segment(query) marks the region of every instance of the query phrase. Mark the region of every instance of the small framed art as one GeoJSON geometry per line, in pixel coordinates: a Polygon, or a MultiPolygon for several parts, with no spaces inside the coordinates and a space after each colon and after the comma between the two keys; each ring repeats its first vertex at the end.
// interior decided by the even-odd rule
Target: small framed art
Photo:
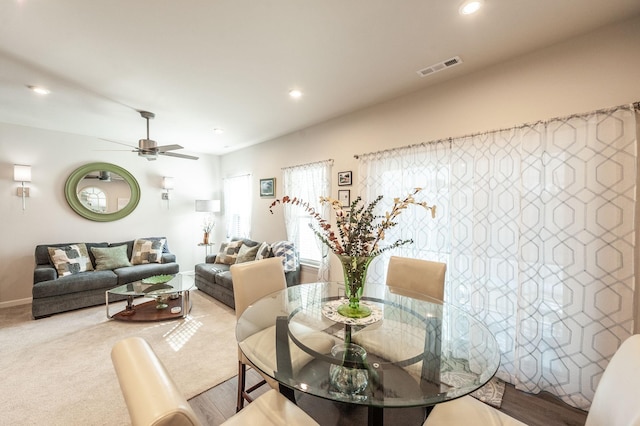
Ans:
{"type": "Polygon", "coordinates": [[[349,207],[351,203],[350,202],[350,190],[339,190],[338,193],[338,199],[343,207],[349,207]]]}
{"type": "Polygon", "coordinates": [[[260,179],[260,197],[275,197],[275,178],[267,178],[265,179],[260,179]]]}
{"type": "Polygon", "coordinates": [[[352,183],[352,173],[353,172],[349,171],[338,172],[338,185],[340,186],[344,186],[351,185],[352,183]]]}

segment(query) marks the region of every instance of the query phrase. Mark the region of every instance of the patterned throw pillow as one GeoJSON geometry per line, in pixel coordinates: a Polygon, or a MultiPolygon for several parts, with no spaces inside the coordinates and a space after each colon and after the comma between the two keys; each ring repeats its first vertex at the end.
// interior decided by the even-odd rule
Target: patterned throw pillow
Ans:
{"type": "Polygon", "coordinates": [[[227,243],[222,243],[220,251],[216,256],[215,263],[231,265],[235,263],[240,249],[242,245],[242,241],[234,241],[227,243]]]}
{"type": "Polygon", "coordinates": [[[282,257],[283,259],[284,271],[287,272],[295,271],[297,268],[297,258],[295,253],[294,244],[288,241],[280,241],[272,244],[272,249],[274,257],[282,257]]]}
{"type": "Polygon", "coordinates": [[[135,239],[132,252],[131,263],[135,265],[153,263],[161,263],[163,250],[166,240],[164,239],[135,239]]]}
{"type": "Polygon", "coordinates": [[[271,247],[268,243],[264,242],[259,246],[255,259],[260,260],[265,258],[272,257],[271,251],[271,247]]]}
{"type": "Polygon", "coordinates": [[[91,250],[96,260],[96,270],[110,270],[122,267],[131,266],[127,254],[127,244],[123,245],[110,247],[92,247],[91,250]]]}
{"type": "Polygon", "coordinates": [[[240,249],[235,263],[242,263],[256,260],[256,255],[260,246],[256,245],[252,247],[243,244],[240,249]]]}
{"type": "Polygon", "coordinates": [[[58,273],[59,277],[75,274],[86,271],[92,271],[93,267],[85,244],[83,243],[59,247],[48,247],[49,256],[58,273]]]}

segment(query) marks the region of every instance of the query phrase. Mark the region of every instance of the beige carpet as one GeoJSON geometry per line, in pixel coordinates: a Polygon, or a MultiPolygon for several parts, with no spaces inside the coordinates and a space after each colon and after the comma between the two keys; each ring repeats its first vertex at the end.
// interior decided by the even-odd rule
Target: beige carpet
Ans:
{"type": "Polygon", "coordinates": [[[167,368],[184,396],[190,398],[234,376],[237,372],[237,348],[235,338],[235,314],[231,309],[195,289],[192,293],[193,309],[187,319],[148,323],[130,323],[106,319],[104,305],[56,315],[35,321],[31,319],[30,305],[0,309],[0,425],[130,425],[128,414],[110,358],[111,346],[120,339],[131,336],[141,336],[149,342],[167,368]]]}

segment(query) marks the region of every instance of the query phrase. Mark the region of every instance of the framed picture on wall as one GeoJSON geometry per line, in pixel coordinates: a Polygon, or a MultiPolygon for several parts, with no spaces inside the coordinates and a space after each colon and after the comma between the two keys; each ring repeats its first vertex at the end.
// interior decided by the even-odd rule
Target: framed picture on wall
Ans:
{"type": "Polygon", "coordinates": [[[260,197],[275,197],[275,178],[267,178],[265,179],[260,179],[260,197]]]}
{"type": "Polygon", "coordinates": [[[343,207],[349,207],[351,203],[350,202],[350,190],[339,190],[338,193],[338,199],[343,207]]]}
{"type": "Polygon", "coordinates": [[[338,172],[338,184],[339,186],[343,186],[352,185],[352,173],[353,172],[349,171],[338,172]]]}

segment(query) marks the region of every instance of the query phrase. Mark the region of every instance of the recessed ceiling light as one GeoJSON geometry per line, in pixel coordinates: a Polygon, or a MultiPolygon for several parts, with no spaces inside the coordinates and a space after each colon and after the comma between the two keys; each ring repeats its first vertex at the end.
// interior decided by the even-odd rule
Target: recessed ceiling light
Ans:
{"type": "Polygon", "coordinates": [[[290,90],[289,93],[290,97],[295,98],[293,99],[298,99],[302,97],[302,93],[301,91],[297,89],[292,89],[294,90],[290,90]]]}
{"type": "Polygon", "coordinates": [[[50,90],[47,89],[43,87],[30,85],[27,85],[28,88],[36,93],[43,95],[46,95],[50,93],[50,90]]]}
{"type": "Polygon", "coordinates": [[[222,134],[224,133],[224,129],[220,128],[214,128],[213,131],[215,134],[222,134]]]}
{"type": "Polygon", "coordinates": [[[469,0],[467,1],[466,1],[461,5],[459,9],[459,13],[462,15],[469,15],[474,13],[478,11],[483,5],[483,0],[469,0]]]}

